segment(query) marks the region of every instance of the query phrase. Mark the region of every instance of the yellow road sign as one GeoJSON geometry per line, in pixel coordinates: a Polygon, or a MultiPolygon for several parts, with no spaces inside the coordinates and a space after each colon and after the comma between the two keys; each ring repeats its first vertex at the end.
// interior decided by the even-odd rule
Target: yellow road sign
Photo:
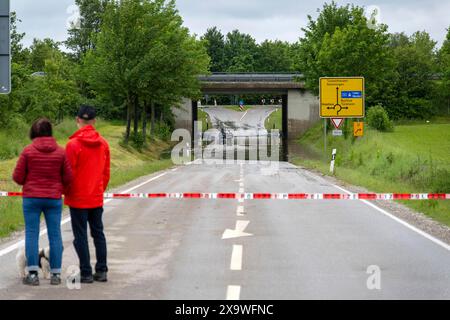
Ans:
{"type": "Polygon", "coordinates": [[[362,137],[364,134],[364,123],[362,122],[354,122],[354,136],[357,137],[362,137]]]}
{"type": "Polygon", "coordinates": [[[323,118],[363,118],[365,115],[365,102],[364,81],[364,77],[340,77],[338,78],[324,77],[320,79],[320,116],[323,118]]]}

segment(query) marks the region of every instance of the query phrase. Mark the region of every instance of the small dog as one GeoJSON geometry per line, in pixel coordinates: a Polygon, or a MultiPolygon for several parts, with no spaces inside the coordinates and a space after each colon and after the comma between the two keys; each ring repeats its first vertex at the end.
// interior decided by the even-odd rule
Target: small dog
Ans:
{"type": "MultiPolygon", "coordinates": [[[[42,272],[44,280],[45,279],[50,279],[50,265],[49,261],[50,253],[50,249],[48,248],[44,248],[46,249],[41,248],[40,250],[39,248],[39,267],[42,272]]],[[[19,276],[23,278],[27,276],[28,273],[27,268],[27,261],[24,248],[22,248],[17,254],[16,256],[16,260],[19,272],[19,276]]]]}

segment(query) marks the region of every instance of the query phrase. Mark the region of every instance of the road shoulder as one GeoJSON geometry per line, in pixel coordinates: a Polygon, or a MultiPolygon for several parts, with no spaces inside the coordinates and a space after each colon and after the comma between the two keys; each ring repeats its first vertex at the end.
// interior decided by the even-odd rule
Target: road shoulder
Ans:
{"type": "MultiPolygon", "coordinates": [[[[378,207],[387,211],[396,217],[427,233],[436,238],[450,245],[450,228],[432,219],[424,214],[411,209],[401,203],[393,201],[381,201],[371,201],[378,207]]],[[[325,175],[319,171],[301,166],[297,166],[300,168],[321,177],[330,183],[346,189],[347,190],[354,193],[368,193],[372,191],[360,186],[354,186],[336,178],[328,175],[325,175]]]]}

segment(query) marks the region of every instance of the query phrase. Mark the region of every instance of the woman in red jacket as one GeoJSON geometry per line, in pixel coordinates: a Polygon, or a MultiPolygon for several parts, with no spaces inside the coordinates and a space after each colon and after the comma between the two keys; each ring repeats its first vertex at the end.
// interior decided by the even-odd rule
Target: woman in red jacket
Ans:
{"type": "Polygon", "coordinates": [[[57,145],[56,141],[52,136],[52,126],[49,120],[43,118],[34,122],[30,131],[31,145],[27,146],[22,153],[14,170],[13,179],[18,184],[23,186],[23,208],[25,224],[25,253],[27,261],[28,274],[23,280],[23,284],[35,286],[39,284],[38,272],[39,268],[39,247],[40,215],[44,212],[50,246],[50,252],[51,284],[56,285],[61,283],[61,273],[63,248],[60,224],[62,213],[62,194],[65,187],[69,186],[73,178],[71,167],[65,155],[65,150],[57,145]]]}

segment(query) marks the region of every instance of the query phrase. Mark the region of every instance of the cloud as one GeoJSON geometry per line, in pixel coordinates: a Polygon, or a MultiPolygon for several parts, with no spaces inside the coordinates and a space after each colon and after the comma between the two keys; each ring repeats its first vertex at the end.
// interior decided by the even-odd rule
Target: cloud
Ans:
{"type": "Polygon", "coordinates": [[[34,38],[42,39],[45,38],[51,38],[57,41],[64,41],[67,37],[67,21],[71,15],[67,11],[70,6],[74,4],[74,0],[41,0],[37,1],[27,0],[11,0],[11,10],[17,12],[18,18],[23,21],[18,26],[20,32],[25,32],[26,34],[24,41],[25,46],[31,45],[34,38]]]}
{"type": "MultiPolygon", "coordinates": [[[[301,28],[307,24],[307,15],[317,16],[317,8],[321,8],[324,2],[316,0],[177,0],[177,6],[188,28],[194,33],[200,35],[204,33],[208,27],[216,26],[225,33],[237,29],[243,32],[251,34],[259,42],[269,39],[276,39],[293,42],[297,40],[302,35],[301,28]]],[[[352,2],[360,6],[378,6],[381,10],[382,22],[388,24],[390,32],[404,32],[411,34],[418,30],[426,30],[436,40],[441,44],[446,34],[446,29],[450,24],[448,16],[450,9],[450,1],[434,0],[425,1],[419,0],[356,0],[352,2]]],[[[66,23],[70,15],[67,11],[70,6],[74,4],[74,0],[11,0],[12,10],[17,11],[19,17],[23,22],[18,26],[22,32],[26,32],[25,45],[31,45],[33,38],[49,37],[59,41],[64,41],[67,37],[66,23]]],[[[348,4],[349,0],[337,0],[340,5],[348,4]]]]}
{"type": "MultiPolygon", "coordinates": [[[[235,29],[251,34],[260,42],[266,39],[278,39],[288,41],[296,41],[302,35],[301,28],[306,26],[308,14],[317,18],[317,9],[322,8],[324,1],[308,0],[177,0],[177,5],[184,19],[186,26],[190,28],[193,33],[203,34],[209,26],[216,26],[225,33],[235,29]]],[[[450,9],[450,1],[432,0],[428,1],[416,0],[362,0],[348,1],[337,0],[338,5],[345,5],[349,3],[364,7],[375,6],[379,7],[381,11],[382,22],[388,25],[390,32],[405,32],[409,34],[419,30],[425,30],[430,33],[432,37],[441,44],[445,37],[446,31],[450,24],[448,16],[450,9]]]]}

